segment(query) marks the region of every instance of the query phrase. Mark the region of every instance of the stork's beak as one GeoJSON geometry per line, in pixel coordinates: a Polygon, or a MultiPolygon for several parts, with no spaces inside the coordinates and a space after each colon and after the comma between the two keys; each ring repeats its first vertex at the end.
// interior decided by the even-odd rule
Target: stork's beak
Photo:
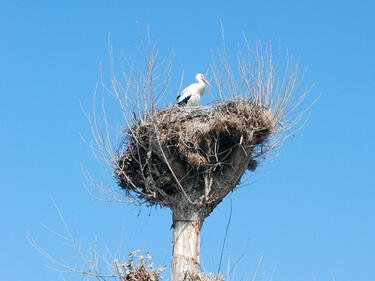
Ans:
{"type": "Polygon", "coordinates": [[[209,82],[204,78],[202,78],[203,82],[209,86],[211,86],[209,82]]]}

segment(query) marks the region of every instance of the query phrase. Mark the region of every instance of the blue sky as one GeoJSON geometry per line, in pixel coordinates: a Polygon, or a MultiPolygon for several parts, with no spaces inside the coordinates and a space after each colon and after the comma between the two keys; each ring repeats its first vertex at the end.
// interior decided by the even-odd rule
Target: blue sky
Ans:
{"type": "MultiPolygon", "coordinates": [[[[114,252],[121,243],[123,253],[140,248],[152,253],[157,265],[168,265],[171,253],[170,210],[139,208],[130,205],[105,203],[92,200],[84,189],[81,163],[103,182],[114,184],[102,171],[79,135],[89,136],[89,129],[79,105],[90,106],[93,92],[99,79],[99,61],[108,61],[108,33],[117,54],[122,50],[128,55],[136,57],[137,21],[141,30],[149,23],[162,55],[168,55],[173,49],[175,56],[172,77],[179,77],[184,70],[186,82],[197,72],[205,72],[210,66],[212,53],[220,44],[220,18],[224,25],[229,51],[234,50],[243,30],[250,42],[278,42],[292,54],[301,58],[301,67],[308,70],[302,86],[315,85],[311,95],[321,97],[314,106],[309,120],[297,137],[289,139],[282,148],[280,156],[270,163],[266,163],[250,178],[257,183],[239,189],[218,206],[202,227],[201,256],[203,266],[210,272],[217,268],[232,201],[233,212],[223,258],[225,274],[228,261],[231,266],[245,253],[234,270],[233,280],[248,280],[252,277],[259,259],[263,255],[265,275],[269,278],[275,266],[274,280],[315,280],[346,280],[369,281],[375,279],[375,263],[374,151],[375,65],[375,22],[373,18],[374,4],[369,1],[286,1],[65,1],[1,1],[0,18],[0,93],[1,97],[0,122],[1,153],[0,174],[2,190],[0,209],[2,228],[0,235],[0,265],[3,280],[60,280],[58,274],[47,267],[49,263],[25,240],[28,232],[46,249],[58,257],[71,255],[60,241],[41,226],[41,222],[59,231],[64,228],[50,199],[52,195],[70,225],[74,225],[83,245],[88,245],[97,234],[101,251],[107,246],[114,252]]],[[[171,86],[177,89],[179,80],[174,79],[171,86]]],[[[207,94],[202,103],[210,102],[207,94]]]]}

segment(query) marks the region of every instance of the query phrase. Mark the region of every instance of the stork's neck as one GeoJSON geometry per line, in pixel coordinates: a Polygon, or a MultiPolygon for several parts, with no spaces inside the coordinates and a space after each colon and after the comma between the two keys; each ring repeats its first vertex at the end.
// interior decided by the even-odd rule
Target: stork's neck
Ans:
{"type": "Polygon", "coordinates": [[[205,86],[205,82],[204,84],[203,80],[199,79],[197,79],[198,84],[202,87],[204,88],[205,86]]]}

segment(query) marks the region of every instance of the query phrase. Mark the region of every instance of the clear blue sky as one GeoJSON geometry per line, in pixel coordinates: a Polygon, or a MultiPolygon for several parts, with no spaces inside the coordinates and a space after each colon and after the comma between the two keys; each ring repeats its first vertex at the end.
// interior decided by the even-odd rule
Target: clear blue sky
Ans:
{"type": "MultiPolygon", "coordinates": [[[[178,77],[184,69],[187,80],[199,71],[206,72],[211,62],[211,53],[220,43],[219,19],[223,21],[228,42],[235,46],[244,30],[251,44],[258,40],[279,42],[293,54],[301,57],[302,68],[306,68],[305,85],[315,84],[312,95],[323,94],[313,109],[310,119],[298,136],[287,140],[278,158],[262,167],[252,177],[257,183],[237,190],[232,195],[233,215],[224,252],[225,272],[227,263],[234,264],[249,243],[246,253],[235,269],[234,280],[249,280],[259,259],[263,254],[267,278],[276,266],[274,280],[302,281],[311,280],[325,281],[334,279],[342,281],[375,281],[375,179],[374,119],[375,105],[375,37],[374,4],[370,1],[84,1],[0,1],[0,96],[0,126],[1,152],[0,175],[2,191],[0,209],[2,229],[0,233],[0,267],[2,280],[60,280],[58,274],[45,266],[49,263],[27,243],[26,233],[30,232],[44,248],[58,256],[70,255],[58,240],[40,226],[40,221],[59,231],[63,228],[49,196],[54,197],[70,224],[75,224],[78,235],[86,246],[97,234],[101,250],[106,244],[114,252],[122,240],[124,252],[139,248],[151,251],[158,265],[169,264],[171,249],[170,211],[166,209],[139,209],[133,206],[92,201],[82,186],[83,178],[80,165],[84,164],[103,181],[113,185],[110,178],[102,178],[100,168],[78,134],[88,135],[88,125],[80,109],[79,100],[88,107],[99,76],[99,62],[107,60],[108,32],[116,51],[124,50],[129,55],[134,55],[137,41],[137,20],[142,29],[148,23],[163,55],[173,49],[175,53],[174,76],[178,77]]],[[[217,269],[231,202],[227,198],[206,221],[203,227],[201,242],[203,266],[210,272],[217,269]]],[[[171,87],[178,87],[176,79],[171,87]]],[[[203,102],[209,102],[207,95],[203,102]]]]}

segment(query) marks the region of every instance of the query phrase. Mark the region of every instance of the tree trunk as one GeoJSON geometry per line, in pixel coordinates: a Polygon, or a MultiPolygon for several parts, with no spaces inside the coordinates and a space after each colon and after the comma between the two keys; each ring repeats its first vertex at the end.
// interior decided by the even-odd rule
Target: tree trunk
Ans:
{"type": "Polygon", "coordinates": [[[173,223],[174,227],[173,236],[173,253],[171,266],[171,270],[170,281],[183,281],[186,275],[191,276],[198,273],[199,258],[200,248],[200,235],[201,221],[197,215],[193,215],[186,218],[182,218],[175,213],[177,212],[173,212],[173,223]]]}

